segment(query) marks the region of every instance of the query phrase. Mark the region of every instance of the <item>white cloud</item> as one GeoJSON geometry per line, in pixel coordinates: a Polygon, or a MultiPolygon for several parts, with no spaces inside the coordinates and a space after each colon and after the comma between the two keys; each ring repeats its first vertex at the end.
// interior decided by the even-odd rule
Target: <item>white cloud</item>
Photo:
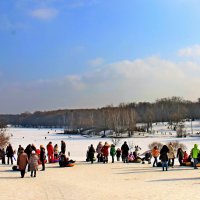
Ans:
{"type": "Polygon", "coordinates": [[[30,12],[30,15],[35,18],[43,20],[48,20],[53,18],[57,16],[58,12],[58,10],[51,8],[39,8],[41,9],[36,9],[30,12]]]}
{"type": "Polygon", "coordinates": [[[63,108],[87,108],[104,106],[112,103],[116,105],[122,102],[154,101],[159,98],[175,96],[179,96],[189,100],[195,100],[199,97],[200,73],[200,64],[193,62],[179,62],[177,63],[169,60],[165,60],[154,56],[143,59],[131,60],[124,60],[113,63],[106,64],[97,71],[95,69],[81,75],[69,75],[53,80],[42,80],[26,83],[15,84],[13,83],[7,84],[6,88],[0,87],[0,92],[4,94],[1,98],[1,103],[0,108],[1,112],[18,113],[27,110],[31,111],[40,110],[49,110],[63,108]],[[15,104],[9,100],[14,98],[15,104]]]}
{"type": "Polygon", "coordinates": [[[95,58],[97,59],[89,60],[88,62],[89,66],[94,67],[96,67],[100,66],[104,63],[104,59],[102,58],[95,58]]]}
{"type": "Polygon", "coordinates": [[[183,48],[178,51],[178,55],[180,56],[187,57],[199,57],[200,55],[200,45],[197,44],[189,47],[183,48]]]}
{"type": "Polygon", "coordinates": [[[76,91],[83,90],[84,90],[85,86],[85,84],[81,81],[81,77],[76,75],[69,75],[71,76],[66,76],[65,80],[71,84],[71,85],[76,91]]]}

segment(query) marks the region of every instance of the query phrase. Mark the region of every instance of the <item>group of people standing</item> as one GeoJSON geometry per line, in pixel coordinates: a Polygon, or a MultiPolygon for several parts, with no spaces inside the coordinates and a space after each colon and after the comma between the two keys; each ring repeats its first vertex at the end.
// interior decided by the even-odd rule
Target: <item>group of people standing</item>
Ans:
{"type": "Polygon", "coordinates": [[[13,149],[11,144],[10,144],[6,147],[6,151],[4,148],[0,149],[0,159],[2,160],[2,164],[6,164],[6,159],[5,159],[7,155],[7,164],[9,165],[11,161],[11,164],[13,164],[14,154],[15,153],[13,149]]]}
{"type": "Polygon", "coordinates": [[[173,168],[174,166],[174,161],[177,156],[180,166],[182,166],[187,163],[191,163],[193,165],[194,169],[198,169],[197,166],[197,164],[200,160],[200,151],[197,144],[194,144],[194,146],[191,150],[190,155],[188,155],[186,151],[182,151],[184,150],[180,147],[177,149],[177,153],[175,150],[173,146],[173,143],[170,142],[168,146],[164,144],[160,151],[159,150],[157,146],[154,147],[152,151],[152,155],[154,158],[153,167],[157,166],[158,164],[158,157],[161,161],[163,171],[165,170],[167,171],[169,166],[173,168]],[[192,160],[193,158],[193,162],[192,160]]]}
{"type": "MultiPolygon", "coordinates": [[[[13,169],[19,170],[21,174],[21,178],[24,178],[26,168],[28,165],[28,171],[32,172],[31,173],[31,177],[36,177],[36,172],[38,169],[38,165],[42,163],[42,167],[41,171],[45,171],[45,164],[47,161],[47,155],[48,157],[48,162],[50,163],[54,162],[55,159],[58,159],[59,155],[59,153],[58,144],[52,145],[52,142],[49,142],[46,147],[46,149],[42,144],[38,150],[34,144],[30,144],[25,147],[27,148],[23,148],[20,144],[17,151],[17,166],[13,166],[13,169]],[[47,153],[46,155],[46,151],[47,149],[47,153]]],[[[5,164],[5,156],[7,156],[7,162],[8,166],[9,164],[13,165],[13,159],[15,159],[14,155],[15,153],[11,144],[9,144],[6,149],[6,151],[3,150],[5,149],[0,149],[0,156],[2,160],[2,164],[5,164]]],[[[61,150],[60,154],[65,154],[66,148],[66,144],[62,139],[61,144],[61,150]]]]}
{"type": "Polygon", "coordinates": [[[152,156],[154,158],[153,163],[153,167],[157,167],[160,163],[163,171],[167,171],[169,166],[173,168],[175,159],[177,156],[180,166],[181,166],[186,162],[190,162],[192,157],[193,159],[193,163],[194,169],[197,169],[197,164],[200,160],[200,151],[197,144],[195,144],[191,151],[190,155],[188,155],[186,151],[185,151],[180,147],[179,147],[176,152],[171,141],[168,145],[163,145],[161,149],[158,148],[158,146],[154,146],[152,150],[147,151],[144,158],[140,158],[138,151],[142,149],[138,146],[135,146],[135,151],[129,153],[129,147],[126,141],[122,144],[121,148],[116,149],[114,144],[109,145],[106,141],[104,145],[100,141],[95,149],[92,143],[88,148],[86,161],[90,161],[92,163],[96,160],[95,155],[96,152],[97,154],[97,162],[109,163],[108,162],[108,160],[109,152],[112,159],[112,163],[114,163],[115,159],[115,155],[117,157],[117,161],[120,161],[120,157],[121,157],[123,162],[125,163],[133,161],[133,160],[138,158],[142,161],[143,161],[147,160],[150,165],[152,156]],[[161,162],[158,161],[160,160],[161,162]]]}
{"type": "Polygon", "coordinates": [[[30,144],[24,149],[20,144],[17,153],[17,162],[18,170],[19,170],[21,174],[21,178],[24,178],[25,172],[27,166],[28,164],[28,171],[32,172],[31,173],[30,177],[36,177],[36,171],[38,171],[38,166],[40,162],[42,164],[42,168],[41,171],[45,171],[46,152],[44,145],[40,145],[40,149],[37,149],[34,144],[30,144]]]}
{"type": "Polygon", "coordinates": [[[96,148],[96,151],[93,145],[92,143],[88,148],[86,161],[91,161],[92,164],[96,159],[95,158],[95,151],[97,154],[97,162],[99,162],[108,163],[108,159],[109,153],[112,158],[112,162],[113,164],[115,160],[115,156],[117,157],[117,161],[120,161],[120,157],[122,157],[123,163],[128,162],[128,158],[129,146],[128,147],[126,140],[123,145],[119,148],[116,149],[114,144],[109,145],[106,141],[104,145],[103,146],[102,142],[99,142],[96,148]],[[110,152],[109,150],[110,147],[110,152]]]}
{"type": "MultiPolygon", "coordinates": [[[[25,170],[28,164],[28,169],[31,173],[31,177],[36,177],[36,172],[38,169],[38,164],[42,164],[42,168],[41,171],[45,171],[45,164],[47,161],[47,157],[48,155],[48,162],[53,163],[56,159],[63,158],[65,162],[62,166],[64,166],[68,163],[69,159],[67,159],[65,155],[66,149],[66,144],[62,139],[61,144],[61,151],[59,151],[58,144],[53,145],[50,141],[45,148],[42,144],[38,150],[34,144],[30,144],[24,149],[20,144],[17,153],[17,162],[18,168],[21,173],[21,177],[23,178],[25,174],[25,170]],[[46,154],[47,149],[47,156],[46,154]]],[[[191,158],[193,162],[192,162],[194,169],[197,169],[197,163],[200,162],[200,151],[197,144],[195,144],[190,153],[189,156],[185,150],[184,152],[180,146],[176,152],[171,141],[168,145],[163,145],[161,149],[158,148],[158,146],[154,146],[153,149],[148,151],[143,159],[140,160],[144,161],[148,155],[148,161],[151,161],[152,156],[154,158],[153,163],[153,168],[161,164],[163,171],[167,171],[169,166],[174,167],[174,161],[177,156],[180,166],[181,166],[186,162],[191,162],[191,158]],[[161,162],[158,161],[161,160],[161,162]]],[[[140,158],[138,151],[142,149],[138,146],[135,146],[135,151],[129,153],[129,147],[126,141],[125,141],[120,148],[116,148],[114,144],[111,144],[99,142],[95,149],[92,143],[88,148],[86,161],[90,161],[92,163],[96,160],[95,153],[97,153],[97,162],[108,163],[108,158],[110,154],[113,164],[115,161],[115,157],[117,157],[117,161],[120,161],[120,157],[124,163],[130,162],[136,158],[140,158]]],[[[13,166],[13,161],[15,152],[11,144],[9,144],[6,149],[0,149],[0,157],[2,160],[2,164],[5,164],[5,156],[7,156],[7,164],[12,164],[13,166]]]]}

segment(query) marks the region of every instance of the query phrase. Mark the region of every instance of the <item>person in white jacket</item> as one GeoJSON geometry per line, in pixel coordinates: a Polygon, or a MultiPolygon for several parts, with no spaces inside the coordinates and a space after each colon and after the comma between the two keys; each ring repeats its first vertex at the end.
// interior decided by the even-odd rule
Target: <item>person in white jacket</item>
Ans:
{"type": "Polygon", "coordinates": [[[175,152],[173,146],[171,142],[170,143],[168,147],[169,149],[168,157],[169,161],[168,162],[168,166],[174,167],[174,166],[175,152]]]}

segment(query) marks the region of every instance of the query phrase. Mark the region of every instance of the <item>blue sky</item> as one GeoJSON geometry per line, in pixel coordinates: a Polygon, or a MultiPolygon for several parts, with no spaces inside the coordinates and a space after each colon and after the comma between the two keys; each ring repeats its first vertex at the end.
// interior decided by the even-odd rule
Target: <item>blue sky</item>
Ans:
{"type": "Polygon", "coordinates": [[[199,10],[200,2],[196,0],[150,0],[111,0],[107,1],[103,0],[1,0],[0,5],[0,88],[1,96],[0,113],[19,113],[27,111],[48,110],[67,108],[94,108],[112,104],[117,105],[122,102],[154,101],[158,98],[175,96],[179,96],[189,100],[195,101],[199,98],[200,52],[200,15],[199,10]]]}

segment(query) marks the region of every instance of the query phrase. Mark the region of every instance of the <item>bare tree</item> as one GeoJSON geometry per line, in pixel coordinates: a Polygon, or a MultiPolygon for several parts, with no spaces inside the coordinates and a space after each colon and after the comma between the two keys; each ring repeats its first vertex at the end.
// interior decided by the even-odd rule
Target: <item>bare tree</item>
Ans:
{"type": "Polygon", "coordinates": [[[109,121],[108,119],[108,125],[111,131],[112,130],[114,131],[116,136],[119,136],[119,127],[120,129],[119,125],[120,117],[120,112],[118,108],[111,107],[109,108],[108,117],[109,121]]]}
{"type": "Polygon", "coordinates": [[[156,142],[153,142],[148,145],[149,149],[153,149],[156,145],[160,151],[163,145],[162,143],[158,142],[154,141],[156,142]]]}
{"type": "MultiPolygon", "coordinates": [[[[178,142],[180,141],[174,141],[176,142],[172,142],[172,146],[173,146],[175,152],[177,152],[178,148],[182,148],[183,151],[187,149],[186,145],[182,143],[178,142]]],[[[166,144],[168,145],[169,147],[170,142],[166,144]]]]}
{"type": "Polygon", "coordinates": [[[177,125],[176,131],[177,137],[186,137],[186,132],[184,124],[181,123],[177,125]]]}
{"type": "Polygon", "coordinates": [[[130,141],[129,139],[128,144],[130,152],[131,151],[131,149],[132,151],[135,146],[132,140],[130,141]]]}
{"type": "Polygon", "coordinates": [[[120,138],[112,138],[112,142],[116,147],[119,143],[120,141],[120,138]]]}
{"type": "Polygon", "coordinates": [[[1,122],[0,123],[0,148],[2,148],[6,146],[9,142],[9,136],[6,135],[6,124],[1,122]]]}

